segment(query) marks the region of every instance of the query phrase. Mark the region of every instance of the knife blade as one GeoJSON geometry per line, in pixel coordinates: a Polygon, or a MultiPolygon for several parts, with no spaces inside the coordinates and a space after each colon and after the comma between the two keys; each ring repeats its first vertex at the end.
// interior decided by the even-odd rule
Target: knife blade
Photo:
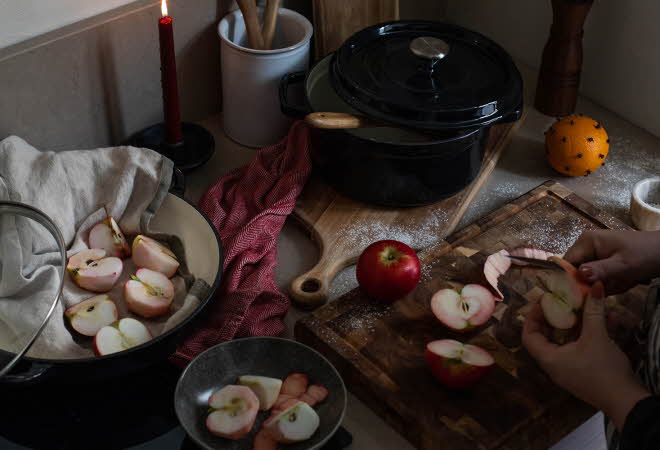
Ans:
{"type": "Polygon", "coordinates": [[[555,270],[563,270],[563,268],[557,264],[551,261],[525,257],[509,255],[505,255],[512,259],[519,261],[524,262],[532,266],[546,269],[555,270]]]}

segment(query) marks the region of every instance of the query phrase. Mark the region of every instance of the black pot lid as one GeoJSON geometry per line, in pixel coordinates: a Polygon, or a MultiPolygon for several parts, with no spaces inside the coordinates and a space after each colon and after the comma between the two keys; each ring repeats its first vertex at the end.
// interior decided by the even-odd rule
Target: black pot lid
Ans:
{"type": "Polygon", "coordinates": [[[22,203],[0,200],[0,379],[6,376],[28,351],[44,329],[54,312],[62,294],[67,260],[65,242],[55,223],[43,212],[31,206],[22,203]]]}
{"type": "Polygon", "coordinates": [[[432,130],[488,125],[503,120],[518,119],[522,105],[522,79],[512,59],[499,45],[482,35],[458,26],[438,22],[420,21],[398,21],[372,26],[351,36],[334,55],[331,67],[331,80],[334,88],[343,99],[356,109],[367,115],[404,126],[432,130]]]}

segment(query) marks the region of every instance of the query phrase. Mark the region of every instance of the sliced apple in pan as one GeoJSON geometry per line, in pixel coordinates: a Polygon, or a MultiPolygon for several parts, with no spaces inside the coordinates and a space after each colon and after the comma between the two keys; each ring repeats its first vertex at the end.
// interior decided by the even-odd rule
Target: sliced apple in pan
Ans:
{"type": "Polygon", "coordinates": [[[309,439],[319,427],[320,421],[319,417],[315,410],[305,402],[299,401],[283,411],[264,422],[264,427],[268,432],[277,442],[284,443],[294,443],[303,441],[309,439]]]}
{"type": "Polygon", "coordinates": [[[259,408],[259,401],[251,389],[245,386],[232,385],[228,385],[213,394],[209,399],[209,407],[210,413],[207,417],[206,422],[206,426],[212,434],[225,438],[235,440],[241,438],[250,432],[255,421],[259,408]]]}
{"type": "Polygon", "coordinates": [[[142,344],[152,339],[152,336],[146,326],[137,320],[130,318],[124,318],[111,325],[101,328],[96,334],[94,340],[94,351],[97,356],[102,356],[123,351],[142,344]]]}
{"type": "Polygon", "coordinates": [[[79,287],[95,292],[106,292],[112,289],[112,288],[121,275],[123,268],[123,264],[120,258],[106,256],[106,251],[102,249],[87,249],[76,254],[71,257],[67,265],[67,269],[72,279],[79,287]]]}
{"type": "Polygon", "coordinates": [[[271,409],[278,397],[282,386],[282,380],[268,377],[260,376],[247,375],[239,377],[239,382],[240,384],[249,388],[255,393],[259,401],[259,409],[263,411],[271,409]]]}
{"type": "Polygon", "coordinates": [[[453,289],[444,289],[439,291],[434,294],[431,300],[431,308],[437,319],[447,327],[456,331],[466,331],[486,323],[492,315],[495,308],[495,298],[490,291],[482,286],[475,284],[470,284],[463,287],[460,291],[453,289]]]}
{"type": "Polygon", "coordinates": [[[135,265],[142,268],[145,268],[159,272],[170,278],[175,274],[179,266],[176,256],[165,246],[159,242],[153,239],[143,235],[138,235],[133,242],[132,250],[133,254],[132,258],[135,265]]]}
{"type": "Polygon", "coordinates": [[[491,355],[485,350],[477,346],[466,344],[450,339],[432,341],[427,345],[425,355],[426,361],[434,376],[446,387],[454,389],[462,389],[472,386],[491,370],[495,363],[491,355]]]}
{"type": "Polygon", "coordinates": [[[122,231],[116,222],[113,217],[109,216],[105,219],[97,224],[90,230],[89,237],[89,244],[90,248],[98,248],[106,251],[107,256],[112,256],[120,258],[125,258],[131,255],[131,250],[125,237],[122,231]]]}
{"type": "Polygon", "coordinates": [[[79,333],[86,336],[95,336],[100,329],[117,321],[118,317],[118,313],[115,302],[107,295],[103,294],[89,298],[67,309],[64,314],[68,318],[73,329],[79,333]]]}
{"type": "Polygon", "coordinates": [[[163,274],[152,270],[143,268],[138,270],[125,285],[124,290],[124,298],[128,308],[132,312],[146,318],[156,317],[167,313],[174,298],[174,287],[171,281],[163,274]]]}

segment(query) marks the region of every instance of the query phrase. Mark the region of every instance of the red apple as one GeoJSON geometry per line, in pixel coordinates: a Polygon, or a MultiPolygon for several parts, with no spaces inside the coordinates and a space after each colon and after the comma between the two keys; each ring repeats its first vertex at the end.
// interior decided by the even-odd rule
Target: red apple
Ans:
{"type": "Polygon", "coordinates": [[[357,263],[356,274],[358,282],[363,290],[370,296],[379,300],[391,302],[402,298],[414,289],[420,278],[421,268],[419,260],[414,250],[404,243],[392,240],[382,240],[369,245],[362,253],[357,263]]]}
{"type": "Polygon", "coordinates": [[[87,299],[67,309],[64,313],[69,320],[72,328],[82,335],[89,336],[94,336],[103,327],[111,324],[117,321],[118,317],[118,312],[115,303],[108,295],[102,294],[87,299]]]}
{"type": "Polygon", "coordinates": [[[111,325],[101,328],[96,334],[94,338],[94,351],[97,356],[101,356],[122,351],[142,344],[150,340],[152,336],[146,326],[137,320],[130,318],[124,318],[111,325]]]}
{"type": "Polygon", "coordinates": [[[292,406],[273,416],[264,422],[264,428],[277,442],[284,443],[294,443],[303,441],[309,439],[319,427],[320,423],[320,418],[314,409],[306,403],[302,401],[295,401],[292,406]]]}
{"type": "Polygon", "coordinates": [[[565,330],[572,328],[578,323],[579,313],[589,292],[589,286],[580,280],[577,269],[568,262],[558,257],[553,256],[547,259],[560,265],[565,271],[551,270],[541,270],[536,273],[537,280],[544,291],[540,301],[546,321],[555,328],[565,330]]]}
{"type": "Polygon", "coordinates": [[[98,249],[88,249],[80,252],[71,257],[67,265],[67,269],[72,279],[79,287],[95,292],[105,292],[110,291],[122,273],[123,265],[121,259],[114,257],[106,257],[106,250],[98,249]]]}
{"type": "Polygon", "coordinates": [[[209,399],[209,407],[210,413],[206,420],[206,426],[209,431],[215,435],[229,439],[236,440],[241,438],[250,432],[255,421],[259,408],[259,400],[250,388],[244,386],[228,385],[213,394],[209,399]]]}
{"type": "Polygon", "coordinates": [[[439,291],[434,294],[431,300],[431,308],[437,319],[447,327],[456,331],[466,331],[486,323],[492,315],[495,308],[495,298],[488,289],[476,284],[470,284],[465,286],[459,291],[452,289],[444,289],[439,291]]]}
{"type": "Polygon", "coordinates": [[[125,258],[131,255],[131,250],[120,228],[113,217],[109,216],[104,220],[97,224],[90,230],[89,237],[89,244],[90,248],[96,248],[105,250],[107,255],[112,257],[125,258]]]}
{"type": "Polygon", "coordinates": [[[426,361],[434,376],[447,387],[453,389],[462,389],[472,386],[487,373],[491,370],[495,362],[491,355],[483,349],[473,345],[465,344],[449,339],[432,341],[427,345],[425,355],[426,361]]]}
{"type": "Polygon", "coordinates": [[[162,273],[143,268],[138,270],[126,283],[124,289],[124,296],[127,307],[132,312],[146,318],[153,318],[167,313],[174,298],[174,287],[172,282],[162,273]]]}
{"type": "Polygon", "coordinates": [[[135,265],[141,268],[145,268],[162,273],[170,279],[175,274],[179,266],[179,264],[173,252],[159,242],[146,236],[138,235],[134,240],[132,246],[132,258],[135,265]]]}

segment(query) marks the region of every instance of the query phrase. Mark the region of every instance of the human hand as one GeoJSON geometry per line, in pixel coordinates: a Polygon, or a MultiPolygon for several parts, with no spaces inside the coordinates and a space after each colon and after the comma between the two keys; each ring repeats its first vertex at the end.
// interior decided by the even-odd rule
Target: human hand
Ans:
{"type": "Polygon", "coordinates": [[[606,328],[604,289],[602,283],[597,282],[592,288],[584,307],[581,335],[577,341],[561,346],[550,342],[547,337],[550,331],[539,304],[526,316],[522,337],[523,345],[554,382],[580,399],[604,411],[614,422],[618,428],[622,429],[627,415],[637,402],[649,394],[637,380],[627,357],[609,337],[606,328]]]}
{"type": "Polygon", "coordinates": [[[630,288],[640,283],[651,279],[660,275],[660,232],[595,230],[583,233],[573,246],[567,252],[564,258],[579,267],[580,276],[587,282],[591,284],[599,280],[603,282],[608,295],[624,292],[630,288]]]}

